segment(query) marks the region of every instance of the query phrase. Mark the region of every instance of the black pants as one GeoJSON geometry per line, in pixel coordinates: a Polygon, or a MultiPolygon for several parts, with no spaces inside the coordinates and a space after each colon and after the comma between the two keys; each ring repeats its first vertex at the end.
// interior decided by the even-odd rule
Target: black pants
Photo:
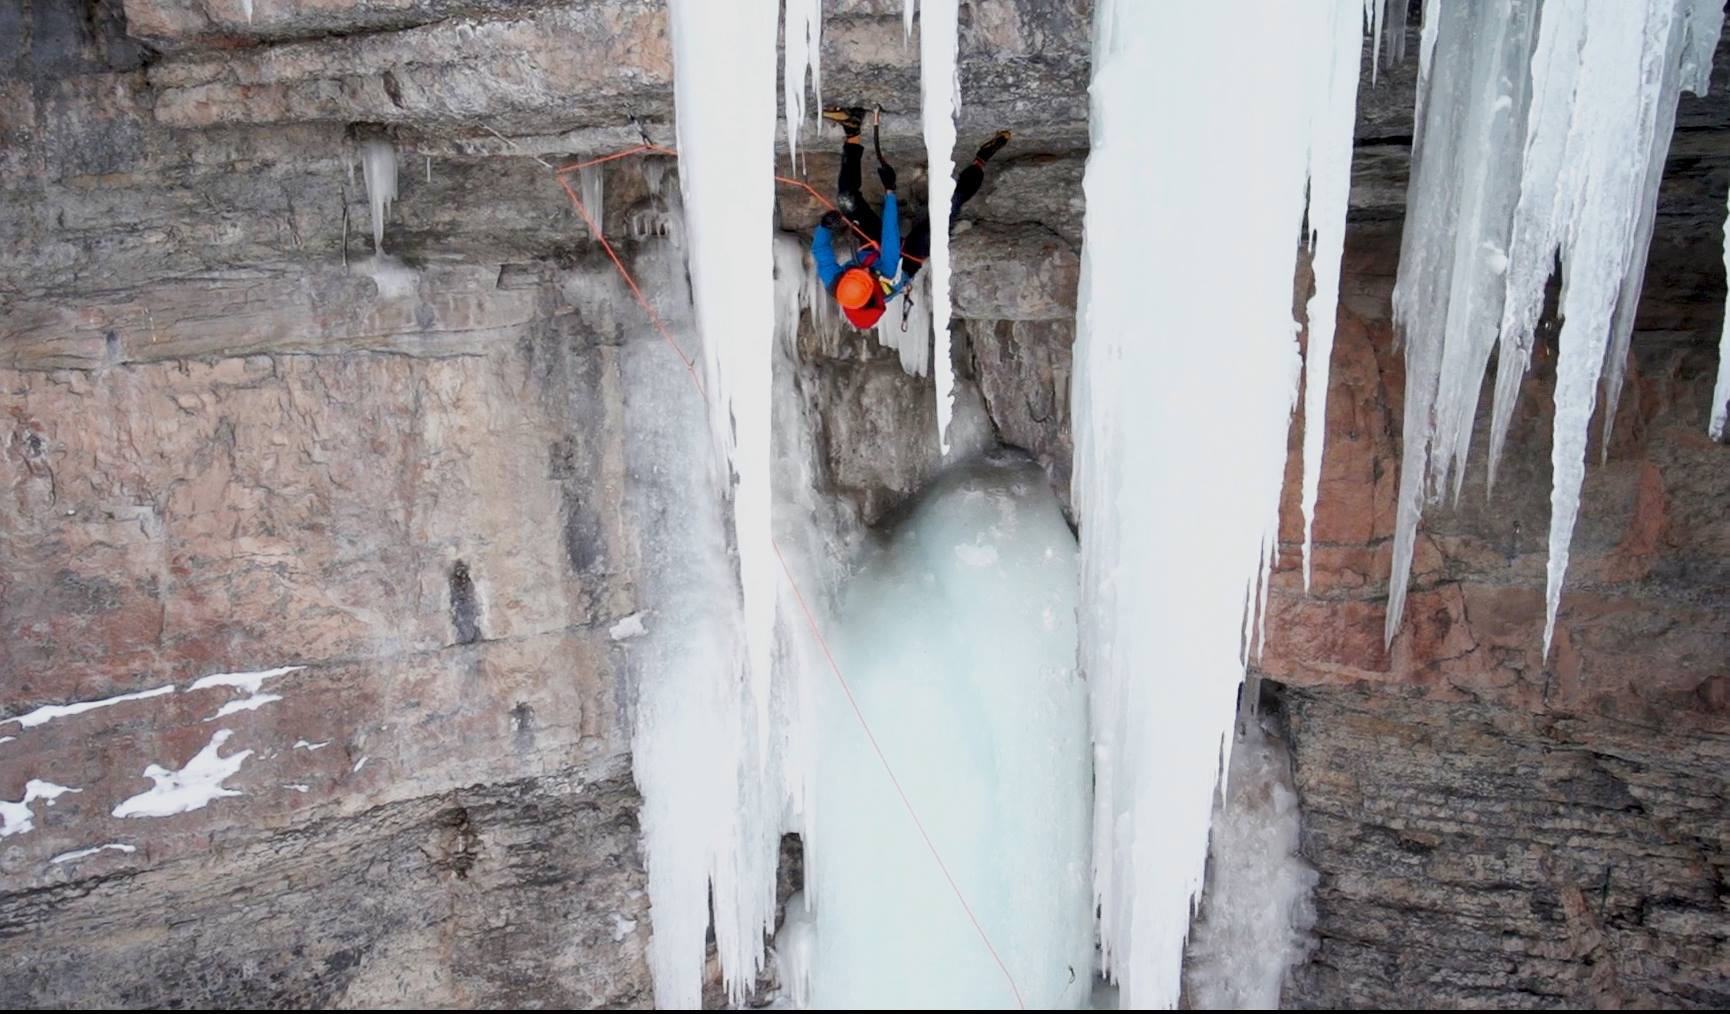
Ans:
{"type": "MultiPolygon", "coordinates": [[[[843,159],[837,188],[838,206],[842,213],[874,241],[880,241],[882,220],[861,194],[863,144],[843,144],[843,159]]],[[[930,218],[928,214],[920,217],[902,244],[902,269],[910,279],[917,274],[930,250],[930,218]]],[[[948,225],[952,229],[962,208],[982,187],[984,172],[980,164],[973,162],[958,175],[952,199],[948,225]]]]}

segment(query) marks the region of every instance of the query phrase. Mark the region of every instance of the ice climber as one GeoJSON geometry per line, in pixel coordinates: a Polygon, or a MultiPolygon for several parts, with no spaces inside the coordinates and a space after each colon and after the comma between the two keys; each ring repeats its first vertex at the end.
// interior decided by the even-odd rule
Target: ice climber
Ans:
{"type": "MultiPolygon", "coordinates": [[[[929,252],[931,222],[928,214],[920,218],[904,241],[900,234],[895,170],[878,154],[878,175],[886,192],[880,219],[861,194],[863,148],[861,133],[867,111],[861,107],[824,109],[823,116],[843,127],[845,136],[837,192],[838,209],[824,215],[812,239],[812,253],[825,289],[836,299],[850,323],[863,330],[874,327],[890,302],[904,291],[917,274],[929,252]],[[879,237],[874,241],[863,241],[856,254],[844,263],[837,258],[834,247],[835,232],[844,231],[848,219],[867,237],[879,237]]],[[[963,205],[981,188],[985,163],[1011,140],[1011,132],[1003,129],[980,146],[973,161],[957,178],[948,222],[951,229],[963,205]]]]}

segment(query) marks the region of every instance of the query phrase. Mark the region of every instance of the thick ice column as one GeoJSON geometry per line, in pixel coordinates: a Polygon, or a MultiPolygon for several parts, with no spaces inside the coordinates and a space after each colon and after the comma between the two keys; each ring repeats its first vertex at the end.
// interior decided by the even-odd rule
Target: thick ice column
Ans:
{"type": "Polygon", "coordinates": [[[774,202],[776,0],[724,4],[678,0],[671,5],[681,180],[689,239],[688,257],[703,348],[704,381],[710,406],[709,422],[719,455],[735,474],[732,505],[742,591],[747,654],[746,675],[759,727],[767,727],[777,571],[771,537],[771,385],[774,324],[773,266],[770,247],[774,202]]]}
{"type": "MultiPolygon", "coordinates": [[[[658,1008],[696,1008],[701,1001],[712,889],[715,900],[715,927],[723,968],[734,989],[751,984],[760,956],[756,944],[773,913],[774,842],[781,809],[746,790],[760,791],[747,691],[738,681],[739,606],[722,507],[727,474],[706,432],[707,408],[659,336],[621,291],[619,318],[641,322],[620,347],[621,381],[629,392],[624,423],[627,463],[626,510],[640,533],[638,595],[653,606],[643,636],[621,643],[636,686],[631,768],[644,797],[640,814],[651,907],[652,932],[648,957],[658,1008]]],[[[670,213],[673,239],[648,244],[631,265],[669,327],[684,335],[693,329],[677,211],[670,213]]]]}
{"type": "MultiPolygon", "coordinates": [[[[1151,4],[1133,0],[1102,0],[1096,10],[1086,214],[1074,382],[1076,461],[1074,491],[1082,538],[1081,656],[1091,696],[1095,758],[1094,877],[1106,971],[1120,982],[1124,1007],[1174,1006],[1192,902],[1201,885],[1215,788],[1277,527],[1287,434],[1299,372],[1291,289],[1311,172],[1323,172],[1313,208],[1318,234],[1343,228],[1338,172],[1351,132],[1339,130],[1337,81],[1362,58],[1362,0],[1323,4],[1151,4]],[[1217,145],[1218,123],[1240,120],[1248,108],[1256,120],[1229,153],[1217,145]]],[[[1317,303],[1310,322],[1331,321],[1335,308],[1317,303]]],[[[1325,411],[1316,406],[1309,425],[1325,426],[1325,411]]],[[[1324,363],[1311,360],[1325,392],[1324,363]]]]}
{"type": "MultiPolygon", "coordinates": [[[[635,773],[644,795],[643,826],[654,924],[650,960],[661,1007],[695,1007],[700,1001],[706,928],[712,906],[716,944],[730,995],[739,1000],[763,965],[762,937],[773,921],[775,857],[785,799],[772,742],[772,659],[778,575],[771,530],[771,389],[776,307],[772,256],[777,3],[771,0],[716,4],[701,0],[673,0],[670,6],[684,217],[668,216],[683,246],[695,311],[694,329],[676,308],[662,307],[663,320],[700,335],[701,402],[687,376],[661,352],[654,382],[638,376],[631,389],[641,414],[628,426],[636,446],[655,439],[632,470],[639,515],[652,543],[645,548],[645,591],[666,623],[640,644],[638,712],[633,748],[635,773]],[[707,461],[692,460],[689,447],[678,438],[707,428],[707,461]],[[686,408],[704,401],[706,410],[697,421],[686,408]],[[722,522],[731,507],[731,548],[722,522]]],[[[648,287],[659,298],[683,293],[681,272],[648,287]]]]}

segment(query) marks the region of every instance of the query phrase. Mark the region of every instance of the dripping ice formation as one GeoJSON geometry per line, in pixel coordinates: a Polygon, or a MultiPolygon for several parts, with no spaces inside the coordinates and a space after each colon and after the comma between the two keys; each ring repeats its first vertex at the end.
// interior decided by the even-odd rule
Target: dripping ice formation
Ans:
{"type": "Polygon", "coordinates": [[[790,159],[796,160],[798,135],[804,118],[807,73],[814,98],[814,108],[821,109],[821,0],[785,0],[783,33],[784,47],[783,99],[786,130],[790,159]]]}
{"type": "Polygon", "coordinates": [[[1030,1010],[1083,1006],[1092,985],[1093,936],[1088,877],[1088,750],[1085,688],[1075,669],[1076,547],[1042,470],[1019,454],[1005,453],[957,466],[938,479],[880,547],[873,548],[845,588],[832,643],[855,699],[958,888],[951,889],[878,762],[851,708],[833,681],[820,682],[814,692],[813,823],[819,838],[816,861],[807,867],[806,894],[813,916],[808,941],[783,931],[786,948],[808,947],[811,1006],[823,1009],[1012,1009],[1018,997],[956,895],[964,897],[1030,1010]]]}
{"type": "Polygon", "coordinates": [[[385,218],[397,195],[397,163],[394,149],[390,142],[371,138],[361,143],[359,151],[369,203],[371,225],[375,255],[383,255],[382,242],[385,218]]]}
{"type": "Polygon", "coordinates": [[[1682,0],[1670,23],[1670,46],[1679,48],[1674,59],[1665,58],[1652,133],[1638,220],[1629,265],[1621,280],[1605,362],[1606,376],[1603,385],[1605,405],[1602,415],[1601,461],[1608,459],[1609,441],[1624,380],[1627,359],[1655,222],[1659,189],[1674,130],[1679,94],[1683,89],[1702,96],[1709,87],[1713,54],[1723,18],[1721,5],[1715,15],[1710,5],[1698,0],[1682,0]]]}
{"type": "MultiPolygon", "coordinates": [[[[1349,163],[1350,130],[1338,121],[1362,56],[1364,6],[1359,0],[1291,5],[1236,3],[1179,5],[1101,0],[1096,9],[1086,206],[1073,387],[1075,454],[1074,500],[1081,526],[1080,658],[1089,685],[1095,754],[1094,879],[1104,971],[1120,984],[1123,1007],[1175,1006],[1192,902],[1202,883],[1213,797],[1275,544],[1287,433],[1300,367],[1291,294],[1309,181],[1319,261],[1332,257],[1331,239],[1344,228],[1339,167],[1349,163]],[[1227,155],[1217,146],[1217,125],[1241,116],[1255,109],[1255,127],[1227,155]]],[[[1312,326],[1333,321],[1325,293],[1309,312],[1312,326]]],[[[1308,425],[1324,425],[1325,408],[1312,406],[1308,425]]]]}
{"type": "Polygon", "coordinates": [[[885,313],[876,326],[877,341],[883,347],[897,351],[900,364],[905,372],[912,376],[923,377],[929,375],[930,371],[933,330],[931,294],[931,271],[922,271],[904,293],[904,298],[910,300],[906,318],[906,330],[902,331],[902,319],[900,313],[885,313]]]}
{"type": "Polygon", "coordinates": [[[578,171],[580,191],[583,203],[598,224],[605,222],[604,196],[605,192],[605,167],[601,165],[586,166],[578,171]]]}
{"type": "Polygon", "coordinates": [[[958,0],[905,0],[905,19],[910,29],[916,5],[919,11],[921,66],[922,124],[928,163],[928,213],[931,217],[930,252],[921,274],[929,275],[927,299],[934,342],[936,418],[940,450],[946,455],[950,452],[949,426],[954,412],[955,371],[953,366],[948,215],[954,190],[953,155],[957,137],[955,119],[960,100],[957,59],[959,41],[958,0]]]}
{"type": "Polygon", "coordinates": [[[1704,92],[1724,12],[1717,0],[1651,0],[1622,4],[1502,1],[1483,5],[1426,4],[1407,226],[1395,294],[1396,321],[1405,332],[1408,382],[1394,555],[1385,637],[1390,641],[1400,628],[1422,504],[1460,490],[1478,397],[1492,344],[1498,344],[1488,472],[1493,481],[1556,257],[1564,265],[1552,459],[1553,469],[1544,651],[1549,652],[1584,472],[1586,446],[1600,378],[1608,367],[1605,438],[1622,376],[1650,238],[1657,192],[1680,91],[1704,92]]]}

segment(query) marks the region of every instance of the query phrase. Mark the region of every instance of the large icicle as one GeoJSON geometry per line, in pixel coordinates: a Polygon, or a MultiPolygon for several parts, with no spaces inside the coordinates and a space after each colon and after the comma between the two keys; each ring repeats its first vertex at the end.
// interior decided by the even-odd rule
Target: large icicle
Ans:
{"type": "Polygon", "coordinates": [[[675,0],[671,7],[676,64],[675,88],[681,172],[690,244],[688,252],[699,330],[703,338],[704,380],[710,406],[710,427],[719,455],[734,471],[733,514],[744,606],[747,653],[746,677],[761,728],[767,724],[776,581],[770,517],[771,385],[774,314],[773,268],[770,233],[774,206],[774,92],[776,0],[721,5],[693,0],[675,0]]]}
{"type": "Polygon", "coordinates": [[[1652,216],[1680,88],[1702,89],[1723,18],[1717,0],[1647,0],[1641,3],[1593,4],[1580,0],[1503,0],[1491,5],[1429,5],[1424,30],[1417,143],[1394,315],[1406,333],[1408,373],[1405,440],[1386,637],[1390,640],[1399,629],[1422,502],[1459,490],[1490,346],[1501,330],[1488,466],[1492,483],[1556,255],[1565,265],[1552,465],[1553,479],[1545,650],[1549,648],[1584,469],[1584,451],[1601,371],[1609,363],[1611,388],[1619,387],[1651,233],[1652,216]]]}
{"type": "Polygon", "coordinates": [[[739,999],[763,964],[762,937],[774,918],[773,843],[782,809],[779,786],[768,789],[772,662],[778,575],[771,531],[771,391],[775,304],[771,239],[776,101],[777,0],[717,4],[704,0],[672,0],[670,22],[675,61],[675,94],[689,271],[702,349],[702,381],[708,403],[707,419],[722,488],[730,493],[742,618],[713,624],[705,673],[695,674],[684,703],[656,698],[670,713],[684,715],[694,700],[709,710],[701,719],[716,731],[696,741],[673,719],[651,736],[639,732],[639,748],[659,757],[661,784],[645,786],[645,806],[653,788],[664,797],[651,802],[658,816],[655,833],[646,832],[655,920],[653,964],[660,1006],[696,1006],[702,958],[701,931],[708,900],[690,870],[706,857],[718,952],[730,993],[739,999]],[[684,874],[676,881],[654,881],[657,863],[671,863],[684,874]],[[689,812],[669,808],[668,795],[691,804],[689,812]],[[696,745],[713,740],[714,755],[696,745]],[[719,798],[696,800],[696,790],[719,798]]]}
{"type": "Polygon", "coordinates": [[[1306,42],[1332,58],[1312,60],[1305,69],[1310,73],[1309,202],[1307,214],[1315,289],[1306,309],[1308,335],[1305,355],[1302,502],[1304,529],[1302,549],[1304,583],[1307,590],[1311,578],[1312,535],[1324,447],[1329,369],[1335,335],[1352,157],[1363,18],[1351,4],[1332,4],[1332,19],[1318,16],[1311,24],[1319,36],[1306,42]]]}
{"type": "MultiPolygon", "coordinates": [[[[1175,1006],[1192,902],[1202,880],[1214,791],[1233,721],[1257,604],[1275,541],[1288,427],[1300,369],[1291,297],[1309,173],[1350,157],[1311,146],[1345,144],[1328,111],[1333,81],[1361,59],[1363,0],[1271,5],[1245,0],[1200,5],[1101,0],[1096,10],[1086,214],[1074,382],[1076,461],[1074,492],[1082,539],[1081,657],[1089,685],[1095,742],[1094,876],[1105,971],[1120,983],[1122,1007],[1175,1006]],[[1248,108],[1255,121],[1229,153],[1216,144],[1218,123],[1240,120],[1248,108]]],[[[1342,227],[1338,220],[1337,179],[1323,178],[1315,211],[1321,235],[1342,227]]],[[[1335,308],[1317,306],[1310,318],[1331,320],[1335,308]]]]}
{"type": "MultiPolygon", "coordinates": [[[[1672,31],[1676,18],[1691,18],[1702,5],[1694,0],[1650,0],[1643,4],[1601,4],[1575,0],[1552,0],[1544,6],[1539,50],[1547,51],[1552,34],[1559,40],[1552,59],[1575,59],[1578,68],[1569,92],[1535,94],[1532,107],[1566,126],[1552,131],[1533,120],[1527,152],[1529,160],[1541,142],[1559,141],[1564,147],[1564,171],[1549,206],[1556,215],[1553,243],[1526,249],[1546,267],[1559,250],[1564,267],[1552,451],[1552,487],[1544,653],[1548,656],[1584,474],[1588,429],[1619,295],[1635,261],[1643,203],[1654,199],[1661,168],[1648,172],[1648,160],[1668,147],[1656,145],[1655,133],[1667,118],[1661,104],[1677,100],[1673,88],[1666,94],[1666,77],[1674,81],[1687,30],[1672,31]]],[[[1535,319],[1544,297],[1542,285],[1510,291],[1503,321],[1535,319]]],[[[1523,191],[1515,228],[1525,221],[1526,195],[1523,191]]],[[[1711,10],[1714,43],[1723,12],[1711,10]]],[[[1534,82],[1555,83],[1560,75],[1539,79],[1534,61],[1534,82]]],[[[1529,344],[1529,331],[1511,336],[1529,344]]],[[[1511,262],[1510,271],[1528,266],[1511,262]]]]}
{"type": "MultiPolygon", "coordinates": [[[[1720,360],[1714,392],[1708,431],[1712,439],[1722,439],[1726,430],[1727,416],[1730,416],[1730,294],[1727,294],[1723,332],[1720,345],[1720,360]]],[[[1727,198],[1727,211],[1724,229],[1724,260],[1727,282],[1730,282],[1730,198],[1727,198]]]]}
{"type": "Polygon", "coordinates": [[[783,36],[784,40],[784,65],[783,88],[785,126],[790,158],[796,158],[798,134],[804,120],[807,73],[816,107],[821,108],[821,0],[785,0],[783,36]]]}
{"type": "Polygon", "coordinates": [[[1679,94],[1683,89],[1702,96],[1709,86],[1713,55],[1723,21],[1722,6],[1707,0],[1682,0],[1672,22],[1668,49],[1677,56],[1664,62],[1650,152],[1646,165],[1638,223],[1629,265],[1621,281],[1605,365],[1604,408],[1602,415],[1601,461],[1608,458],[1612,430],[1618,405],[1656,216],[1659,188],[1673,133],[1679,94]]]}
{"type": "Polygon", "coordinates": [[[905,0],[904,12],[910,27],[916,4],[919,10],[921,61],[922,124],[928,162],[928,210],[933,222],[928,260],[923,274],[929,274],[929,308],[932,325],[937,428],[940,448],[946,456],[950,448],[948,429],[952,417],[955,380],[952,351],[948,214],[954,191],[953,154],[957,138],[955,119],[959,108],[958,51],[959,39],[958,0],[905,0]]]}

